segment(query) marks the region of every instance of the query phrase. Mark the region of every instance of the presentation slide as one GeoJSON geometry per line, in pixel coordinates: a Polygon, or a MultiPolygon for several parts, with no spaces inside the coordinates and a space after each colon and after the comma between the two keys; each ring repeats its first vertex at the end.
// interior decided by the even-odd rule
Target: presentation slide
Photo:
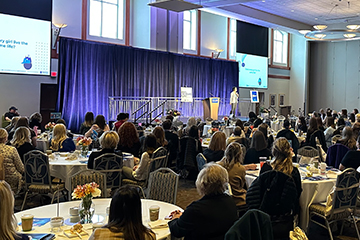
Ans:
{"type": "Polygon", "coordinates": [[[236,60],[239,64],[239,87],[250,88],[260,88],[264,89],[268,88],[268,57],[263,57],[246,54],[238,53],[236,55],[236,60]]]}
{"type": "Polygon", "coordinates": [[[51,22],[47,21],[15,16],[3,14],[0,14],[0,40],[0,73],[30,74],[39,75],[50,75],[50,62],[51,40],[51,22]]]}

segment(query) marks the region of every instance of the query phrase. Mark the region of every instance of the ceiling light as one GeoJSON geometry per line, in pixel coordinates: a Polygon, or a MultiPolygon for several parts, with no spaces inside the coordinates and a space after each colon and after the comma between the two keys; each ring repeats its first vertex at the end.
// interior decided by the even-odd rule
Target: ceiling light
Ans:
{"type": "Polygon", "coordinates": [[[351,30],[356,30],[360,28],[360,25],[347,25],[346,27],[351,30]]]}
{"type": "Polygon", "coordinates": [[[204,7],[201,5],[192,3],[187,1],[181,0],[157,0],[157,1],[150,3],[147,4],[150,6],[160,8],[176,12],[182,12],[187,10],[191,10],[200,8],[204,7]]]}
{"type": "Polygon", "coordinates": [[[344,34],[343,36],[347,38],[353,38],[357,35],[356,34],[350,33],[348,34],[344,34]]]}
{"type": "Polygon", "coordinates": [[[320,31],[325,30],[327,27],[327,25],[314,25],[313,28],[320,31]]]}
{"type": "Polygon", "coordinates": [[[64,28],[68,25],[66,24],[61,24],[53,23],[54,26],[58,28],[64,28]]]}
{"type": "Polygon", "coordinates": [[[325,34],[315,34],[314,36],[317,38],[322,39],[327,35],[325,34]]]}
{"type": "Polygon", "coordinates": [[[309,30],[299,30],[299,33],[304,35],[309,32],[312,32],[309,30]]]}

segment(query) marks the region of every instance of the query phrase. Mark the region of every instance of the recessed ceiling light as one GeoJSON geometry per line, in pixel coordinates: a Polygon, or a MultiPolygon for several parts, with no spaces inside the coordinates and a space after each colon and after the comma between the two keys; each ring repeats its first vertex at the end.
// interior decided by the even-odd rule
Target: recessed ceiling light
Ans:
{"type": "Polygon", "coordinates": [[[315,20],[318,20],[318,18],[315,18],[315,20]]]}
{"type": "Polygon", "coordinates": [[[294,12],[294,10],[291,10],[291,12],[294,12]]]}
{"type": "Polygon", "coordinates": [[[265,2],[265,0],[262,0],[262,2],[265,2]]]}

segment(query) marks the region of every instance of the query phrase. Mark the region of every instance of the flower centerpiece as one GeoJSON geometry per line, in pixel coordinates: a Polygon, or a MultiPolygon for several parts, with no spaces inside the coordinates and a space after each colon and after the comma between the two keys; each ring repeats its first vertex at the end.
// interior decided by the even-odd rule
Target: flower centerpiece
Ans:
{"type": "Polygon", "coordinates": [[[80,223],[84,224],[85,223],[91,223],[92,221],[92,217],[95,211],[94,209],[94,205],[92,202],[93,197],[97,197],[101,196],[101,191],[98,187],[100,186],[94,182],[90,183],[88,183],[83,185],[83,186],[79,185],[75,188],[72,194],[72,198],[75,199],[80,199],[82,200],[80,206],[79,212],[80,218],[80,223]]]}
{"type": "Polygon", "coordinates": [[[210,136],[214,134],[215,132],[219,131],[219,128],[215,127],[213,127],[209,129],[208,132],[210,136]]]}
{"type": "Polygon", "coordinates": [[[162,124],[161,123],[161,120],[157,118],[153,121],[158,125],[162,124]]]}
{"type": "Polygon", "coordinates": [[[48,131],[52,131],[56,124],[54,122],[50,122],[45,125],[45,130],[48,131]]]}
{"type": "Polygon", "coordinates": [[[89,149],[89,145],[92,143],[92,139],[84,136],[80,136],[76,139],[77,143],[76,146],[81,146],[81,155],[82,157],[86,157],[89,149]]]}
{"type": "Polygon", "coordinates": [[[226,116],[224,116],[222,120],[224,121],[226,126],[229,126],[229,118],[226,116]]]}
{"type": "Polygon", "coordinates": [[[181,115],[181,112],[175,109],[168,109],[166,113],[168,114],[166,115],[170,115],[174,117],[177,117],[181,115]]]}

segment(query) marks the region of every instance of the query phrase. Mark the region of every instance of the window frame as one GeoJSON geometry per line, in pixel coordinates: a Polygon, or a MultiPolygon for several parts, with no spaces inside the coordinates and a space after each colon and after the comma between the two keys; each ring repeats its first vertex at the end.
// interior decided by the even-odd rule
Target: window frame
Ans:
{"type": "Polygon", "coordinates": [[[229,18],[230,22],[229,20],[230,27],[229,25],[229,59],[235,59],[236,57],[236,45],[237,27],[237,19],[233,18],[229,18]],[[232,37],[235,36],[235,41],[232,41],[232,37]],[[235,30],[232,29],[232,26],[235,25],[235,30]],[[231,54],[234,53],[234,55],[231,54]]]}
{"type": "MultiPolygon", "coordinates": [[[[127,10],[128,6],[127,0],[117,0],[117,15],[116,38],[105,37],[101,36],[90,35],[90,9],[91,1],[95,1],[100,2],[102,7],[103,7],[103,3],[107,4],[111,4],[115,5],[112,3],[106,1],[108,0],[85,0],[87,3],[87,7],[86,34],[86,40],[90,40],[109,43],[121,44],[125,45],[128,37],[127,34],[127,28],[128,14],[127,10]],[[122,20],[122,39],[119,39],[119,16],[120,18],[119,9],[119,1],[122,1],[122,13],[123,11],[122,20]]],[[[103,13],[103,10],[101,10],[101,27],[102,29],[103,21],[102,17],[103,13]]]]}
{"type": "Polygon", "coordinates": [[[271,29],[270,40],[270,62],[269,67],[276,68],[285,69],[290,70],[290,34],[284,31],[271,29]],[[286,63],[279,63],[274,61],[274,45],[276,40],[274,38],[274,33],[275,31],[279,31],[285,34],[284,38],[286,38],[286,40],[287,46],[282,46],[283,50],[286,49],[286,52],[287,50],[285,61],[286,59],[286,63]]]}
{"type": "Polygon", "coordinates": [[[190,10],[186,11],[183,13],[182,26],[182,48],[184,52],[191,53],[196,53],[198,49],[198,25],[199,17],[198,10],[194,9],[196,10],[190,10]],[[190,26],[189,33],[190,37],[189,38],[189,44],[190,48],[185,48],[185,43],[184,39],[185,37],[185,33],[184,26],[185,22],[188,22],[190,26]],[[185,12],[189,12],[190,14],[190,20],[185,20],[184,16],[185,12]],[[194,17],[195,15],[195,20],[193,19],[194,17]]]}

